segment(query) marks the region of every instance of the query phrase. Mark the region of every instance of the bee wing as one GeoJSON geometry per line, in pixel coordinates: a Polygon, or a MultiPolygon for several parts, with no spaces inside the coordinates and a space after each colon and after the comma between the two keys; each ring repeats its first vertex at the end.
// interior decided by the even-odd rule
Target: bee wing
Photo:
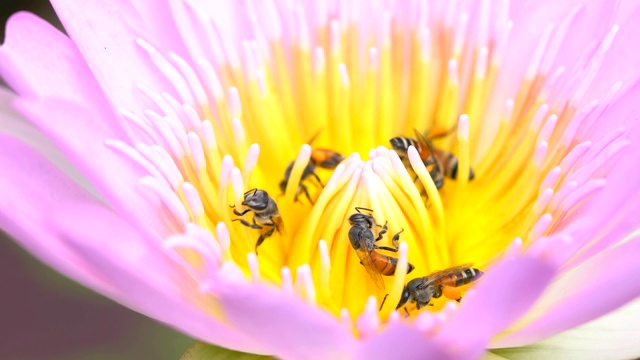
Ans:
{"type": "MultiPolygon", "coordinates": [[[[417,139],[419,143],[427,148],[429,153],[429,157],[433,159],[433,163],[439,172],[443,174],[442,169],[440,164],[435,157],[435,150],[431,142],[422,134],[416,129],[414,129],[415,134],[417,139]]],[[[425,161],[425,165],[430,165],[426,163],[425,161]]]]}
{"type": "Polygon", "coordinates": [[[454,274],[458,273],[472,267],[474,265],[470,263],[469,264],[465,264],[457,266],[434,272],[428,275],[427,276],[427,281],[424,281],[418,288],[422,289],[428,287],[428,286],[441,280],[442,279],[454,274]]]}
{"type": "Polygon", "coordinates": [[[283,222],[281,217],[279,216],[275,216],[271,218],[272,222],[275,224],[276,228],[276,229],[282,236],[286,236],[286,230],[283,222]]]}
{"type": "Polygon", "coordinates": [[[369,252],[362,249],[366,249],[366,247],[362,246],[358,249],[356,249],[356,252],[361,261],[362,264],[367,272],[373,280],[376,286],[380,289],[384,291],[385,289],[385,285],[382,276],[377,268],[374,263],[369,252]]]}

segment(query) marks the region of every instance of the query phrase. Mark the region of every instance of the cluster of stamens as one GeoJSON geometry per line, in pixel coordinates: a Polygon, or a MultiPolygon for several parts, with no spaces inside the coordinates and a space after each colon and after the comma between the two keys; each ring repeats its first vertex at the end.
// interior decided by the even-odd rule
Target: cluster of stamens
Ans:
{"type": "MultiPolygon", "coordinates": [[[[210,59],[199,57],[192,63],[173,53],[165,55],[140,38],[137,43],[162,75],[176,88],[162,92],[139,86],[151,105],[143,115],[120,111],[130,129],[132,142],[106,142],[148,170],[149,175],[139,181],[142,189],[161,202],[169,229],[164,245],[168,254],[185,267],[204,290],[215,272],[233,266],[247,279],[275,285],[346,319],[350,313],[364,313],[356,325],[361,333],[376,327],[379,317],[397,319],[396,307],[404,300],[425,306],[431,301],[416,297],[428,290],[431,298],[449,297],[446,288],[467,285],[466,280],[485,268],[502,253],[509,257],[527,247],[536,254],[547,255],[555,245],[543,241],[559,222],[607,183],[598,169],[626,145],[621,128],[596,143],[581,140],[579,125],[592,123],[621,86],[617,83],[602,98],[582,106],[582,98],[617,30],[615,26],[584,65],[585,76],[567,79],[564,67],[550,68],[576,12],[569,14],[558,27],[548,26],[538,43],[516,93],[506,97],[495,90],[515,24],[499,13],[495,24],[489,24],[488,2],[481,2],[476,39],[469,36],[469,13],[456,18],[433,19],[420,4],[419,15],[406,23],[394,22],[390,11],[373,7],[369,10],[384,23],[379,33],[366,32],[368,19],[328,18],[314,35],[302,6],[295,6],[287,16],[265,11],[267,26],[264,38],[244,42],[239,56],[230,50],[210,59]],[[373,270],[361,256],[392,257],[394,271],[380,283],[371,276],[373,270]],[[420,293],[406,295],[409,279],[427,278],[420,293]],[[354,225],[348,221],[360,209],[374,220],[354,225]],[[427,277],[449,270],[446,284],[427,277]],[[293,30],[285,45],[280,20],[293,30]],[[361,239],[349,235],[354,226],[361,227],[361,239]],[[369,160],[363,161],[358,153],[368,151],[369,160]]],[[[443,318],[455,311],[456,304],[440,302],[434,308],[443,308],[443,318]]],[[[198,17],[199,25],[214,34],[215,22],[198,17]]],[[[434,324],[442,321],[419,315],[416,322],[434,324]]],[[[226,41],[214,35],[213,48],[225,48],[226,41]]],[[[264,26],[253,12],[249,17],[253,27],[264,26]]]]}

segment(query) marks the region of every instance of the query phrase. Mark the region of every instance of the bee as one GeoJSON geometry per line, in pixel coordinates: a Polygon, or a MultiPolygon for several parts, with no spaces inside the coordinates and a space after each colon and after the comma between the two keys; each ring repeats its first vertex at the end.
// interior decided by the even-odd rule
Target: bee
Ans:
{"type": "Polygon", "coordinates": [[[242,218],[233,219],[233,221],[240,221],[243,225],[253,229],[261,230],[260,235],[256,243],[255,248],[256,255],[259,246],[263,243],[265,239],[273,235],[274,231],[283,232],[284,226],[279,213],[278,207],[274,199],[270,197],[265,190],[255,188],[244,193],[244,198],[242,205],[247,208],[240,212],[234,208],[233,213],[238,216],[242,217],[248,212],[253,212],[253,218],[251,223],[242,218]]]}
{"type": "MultiPolygon", "coordinates": [[[[392,241],[393,247],[375,245],[381,239],[388,230],[387,223],[382,226],[378,225],[371,214],[362,213],[362,210],[372,213],[371,209],[360,207],[355,207],[357,213],[352,214],[349,218],[349,222],[351,226],[348,235],[352,246],[356,252],[362,265],[374,281],[377,287],[383,290],[385,288],[383,279],[381,275],[389,276],[394,274],[398,260],[397,258],[379,253],[375,250],[385,250],[393,252],[398,252],[398,243],[400,235],[404,230],[402,230],[393,236],[392,241]],[[377,237],[374,238],[373,227],[381,227],[377,237]]],[[[408,264],[407,274],[414,270],[414,266],[412,264],[408,264]]]]}
{"type": "MultiPolygon", "coordinates": [[[[432,139],[444,136],[450,132],[438,135],[428,139],[414,128],[416,139],[405,137],[395,137],[390,140],[391,146],[398,154],[408,168],[411,168],[407,153],[410,146],[414,146],[418,152],[423,163],[429,172],[435,184],[437,189],[443,188],[445,176],[452,179],[457,179],[458,171],[458,158],[450,152],[440,149],[434,147],[431,141],[432,139]]],[[[470,169],[469,176],[469,180],[473,180],[475,176],[473,169],[470,169]]]]}
{"type": "Polygon", "coordinates": [[[408,303],[415,302],[418,310],[425,306],[429,305],[432,298],[440,298],[443,294],[448,298],[453,300],[460,301],[461,297],[460,291],[454,288],[461,286],[477,281],[484,273],[476,268],[472,268],[470,264],[466,264],[431,273],[427,276],[413,279],[408,282],[404,288],[399,302],[396,308],[396,310],[404,306],[408,303]]]}
{"type": "MultiPolygon", "coordinates": [[[[330,170],[334,170],[344,158],[341,154],[330,149],[313,149],[311,155],[309,162],[303,170],[295,197],[295,201],[297,201],[300,194],[302,192],[312,205],[314,203],[311,199],[307,186],[303,182],[312,176],[323,188],[324,184],[314,170],[318,167],[330,170]]],[[[288,166],[285,171],[284,179],[279,183],[280,190],[284,193],[288,184],[295,161],[292,161],[288,166]]]]}

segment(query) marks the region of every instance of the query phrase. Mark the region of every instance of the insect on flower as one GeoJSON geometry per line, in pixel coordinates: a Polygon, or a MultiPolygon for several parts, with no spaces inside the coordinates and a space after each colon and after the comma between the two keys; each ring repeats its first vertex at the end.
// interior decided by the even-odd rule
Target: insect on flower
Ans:
{"type": "Polygon", "coordinates": [[[241,218],[233,219],[233,221],[239,221],[245,226],[255,229],[261,230],[260,235],[255,246],[255,251],[257,255],[257,248],[263,243],[265,239],[273,235],[274,231],[283,232],[284,226],[275,200],[269,196],[265,190],[255,188],[244,193],[244,198],[242,205],[246,207],[243,211],[239,212],[234,208],[233,213],[238,216],[243,216],[248,212],[253,212],[253,218],[251,223],[241,218]]]}
{"type": "MultiPolygon", "coordinates": [[[[349,231],[349,238],[352,246],[360,259],[361,263],[374,281],[377,287],[384,290],[384,282],[381,275],[389,276],[394,274],[396,268],[398,263],[398,258],[387,255],[381,254],[375,250],[385,250],[393,252],[398,252],[398,243],[400,235],[404,229],[394,235],[392,239],[392,247],[375,245],[375,243],[381,240],[388,230],[387,223],[382,226],[376,238],[374,238],[373,227],[380,227],[371,214],[362,213],[361,210],[367,211],[373,213],[371,209],[360,207],[355,207],[357,213],[352,214],[349,218],[349,222],[352,227],[349,231]]],[[[414,268],[413,264],[408,264],[407,274],[412,272],[414,268]]]]}
{"type": "MultiPolygon", "coordinates": [[[[311,152],[310,158],[308,163],[303,170],[295,196],[294,200],[298,202],[298,197],[302,192],[313,206],[314,201],[312,200],[307,186],[303,183],[312,176],[323,189],[324,185],[322,181],[315,171],[317,167],[329,170],[333,170],[344,160],[344,156],[338,152],[334,150],[326,148],[313,148],[311,152]]],[[[282,193],[286,193],[286,188],[289,183],[295,160],[290,162],[285,171],[284,178],[279,184],[279,187],[282,193]]],[[[320,132],[317,132],[308,142],[309,145],[316,139],[320,132]]]]}
{"type": "Polygon", "coordinates": [[[476,268],[472,268],[470,263],[438,271],[423,277],[416,278],[409,281],[404,288],[399,302],[395,309],[403,307],[408,303],[415,303],[418,310],[425,306],[429,305],[431,299],[443,296],[453,300],[460,301],[461,297],[461,293],[457,287],[469,284],[478,280],[484,273],[476,268]]]}
{"type": "MultiPolygon", "coordinates": [[[[391,146],[398,154],[408,168],[412,168],[408,161],[408,157],[407,152],[410,146],[415,147],[419,154],[422,161],[427,168],[435,184],[438,189],[443,188],[445,176],[452,179],[457,179],[458,171],[458,158],[453,154],[445,150],[437,148],[433,145],[432,140],[450,135],[451,130],[431,136],[428,138],[415,129],[416,139],[405,137],[395,137],[390,140],[391,146]]],[[[475,176],[473,169],[469,169],[469,180],[473,180],[475,176]]]]}

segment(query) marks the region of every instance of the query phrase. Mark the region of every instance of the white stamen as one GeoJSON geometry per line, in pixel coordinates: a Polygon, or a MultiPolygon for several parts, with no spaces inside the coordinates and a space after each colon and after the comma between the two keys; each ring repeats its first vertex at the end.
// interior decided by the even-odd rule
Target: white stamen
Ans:
{"type": "Polygon", "coordinates": [[[552,134],[555,129],[556,123],[557,125],[558,116],[554,114],[553,114],[548,117],[539,134],[536,143],[539,143],[543,141],[548,142],[552,134]]]}
{"type": "Polygon", "coordinates": [[[119,151],[138,164],[139,164],[153,176],[159,180],[164,181],[168,187],[169,185],[166,178],[154,165],[140,154],[140,152],[134,149],[127,144],[121,141],[117,140],[107,139],[104,144],[119,151]]]}
{"type": "Polygon", "coordinates": [[[468,24],[469,16],[468,14],[464,13],[459,18],[455,31],[455,36],[453,48],[453,55],[459,57],[465,44],[467,28],[468,24]]]}
{"type": "Polygon", "coordinates": [[[194,104],[194,100],[189,89],[189,87],[185,79],[171,63],[152,46],[144,40],[140,38],[136,39],[137,44],[150,55],[152,61],[156,66],[166,77],[173,85],[184,103],[194,104]]]}
{"type": "Polygon", "coordinates": [[[555,213],[558,208],[558,205],[572,192],[578,187],[578,183],[575,181],[569,181],[562,185],[562,187],[557,191],[555,196],[552,199],[549,205],[550,212],[555,213]]]}
{"type": "Polygon", "coordinates": [[[256,283],[260,282],[261,278],[259,267],[259,262],[257,257],[255,253],[251,252],[247,254],[247,260],[250,272],[252,283],[256,283]]]}
{"type": "Polygon", "coordinates": [[[243,172],[243,177],[248,181],[249,176],[253,171],[256,167],[260,152],[260,147],[258,143],[253,143],[249,148],[246,159],[244,163],[243,172]]]}
{"type": "Polygon", "coordinates": [[[321,47],[316,47],[313,54],[313,59],[312,63],[313,71],[314,75],[317,75],[324,74],[326,70],[326,59],[324,49],[321,47]]]}
{"type": "Polygon", "coordinates": [[[564,169],[568,172],[572,170],[572,169],[579,159],[581,159],[587,151],[591,148],[592,144],[590,141],[586,141],[579,144],[569,151],[569,153],[564,157],[559,166],[560,168],[564,169]]]}
{"type": "Polygon", "coordinates": [[[244,199],[244,194],[245,190],[242,175],[240,171],[236,166],[231,171],[231,184],[234,192],[235,204],[241,204],[244,199]]]}
{"type": "Polygon", "coordinates": [[[458,137],[461,139],[468,140],[469,138],[469,118],[467,114],[463,114],[459,116],[458,127],[458,137]]]}
{"type": "Polygon", "coordinates": [[[566,213],[572,209],[581,201],[592,195],[592,194],[601,189],[604,188],[607,182],[605,179],[592,179],[587,182],[570,193],[566,197],[558,206],[559,211],[566,213]]]}
{"type": "Polygon", "coordinates": [[[330,41],[329,46],[329,52],[330,50],[329,56],[334,57],[338,57],[340,53],[341,47],[341,32],[340,25],[339,21],[334,19],[330,22],[329,33],[329,37],[330,41]]]}
{"type": "Polygon", "coordinates": [[[206,160],[201,141],[199,136],[193,132],[188,133],[188,142],[195,169],[198,173],[206,171],[206,160]]]}
{"type": "Polygon", "coordinates": [[[293,282],[290,269],[286,266],[281,268],[282,287],[283,291],[288,294],[293,294],[293,282]]]}
{"type": "Polygon", "coordinates": [[[189,220],[189,214],[175,192],[171,191],[169,187],[165,186],[160,180],[150,176],[145,176],[139,180],[140,184],[149,189],[155,194],[156,194],[169,210],[176,220],[181,224],[186,224],[189,220]]]}
{"type": "Polygon", "coordinates": [[[231,87],[228,92],[228,98],[229,114],[231,118],[238,119],[242,117],[242,106],[238,90],[236,87],[231,87]]]}
{"type": "Polygon", "coordinates": [[[549,213],[542,215],[532,229],[529,234],[529,241],[534,241],[544,235],[551,225],[554,218],[549,213]]]}
{"type": "Polygon", "coordinates": [[[544,161],[547,153],[548,147],[548,143],[545,141],[543,141],[537,145],[534,151],[533,158],[533,163],[536,168],[541,169],[543,166],[544,161]]]}
{"type": "Polygon", "coordinates": [[[426,28],[420,28],[419,32],[420,46],[420,54],[422,62],[430,62],[432,54],[432,46],[431,33],[429,29],[425,27],[426,28]]]}
{"type": "Polygon", "coordinates": [[[233,158],[229,155],[225,155],[223,158],[221,166],[220,177],[220,188],[222,189],[226,188],[226,187],[231,179],[231,174],[232,170],[234,167],[234,163],[233,158]]]}
{"type": "Polygon", "coordinates": [[[125,120],[130,124],[134,126],[136,130],[141,134],[139,135],[145,135],[148,139],[149,142],[156,143],[161,142],[161,140],[151,124],[147,120],[140,117],[130,112],[123,109],[118,110],[123,119],[125,120]]]}
{"type": "Polygon", "coordinates": [[[297,292],[307,300],[310,304],[316,304],[316,292],[311,273],[311,269],[309,265],[305,264],[297,268],[296,287],[297,292]]]}
{"type": "Polygon", "coordinates": [[[549,107],[547,103],[543,104],[537,109],[535,114],[531,122],[529,127],[532,129],[536,130],[536,131],[541,127],[543,119],[546,117],[549,110],[549,107]]]}
{"type": "Polygon", "coordinates": [[[365,337],[374,334],[378,328],[380,324],[380,320],[378,314],[377,300],[375,296],[370,296],[368,299],[363,312],[356,320],[356,327],[359,332],[361,336],[365,337]]]}
{"type": "Polygon", "coordinates": [[[532,210],[532,214],[538,216],[546,209],[554,195],[554,190],[551,188],[547,188],[539,195],[536,201],[532,210]]]}
{"type": "Polygon", "coordinates": [[[338,70],[340,75],[341,85],[347,89],[350,85],[350,81],[347,69],[345,64],[341,62],[338,66],[338,70]]]}
{"type": "Polygon", "coordinates": [[[555,167],[551,169],[547,175],[543,180],[539,188],[539,193],[546,190],[548,188],[555,188],[557,182],[559,178],[562,171],[562,170],[561,166],[555,166],[555,167]]]}
{"type": "MultiPolygon", "coordinates": [[[[216,237],[220,245],[220,249],[221,249],[223,254],[229,254],[230,246],[231,242],[229,232],[224,222],[219,222],[216,226],[216,237]]],[[[228,260],[227,256],[224,257],[228,260]]]]}
{"type": "MultiPolygon", "coordinates": [[[[170,116],[177,117],[177,114],[173,108],[162,95],[141,84],[140,83],[137,87],[139,91],[158,107],[164,114],[166,116],[170,116]]],[[[162,118],[162,116],[159,117],[162,118]]]]}
{"type": "MultiPolygon", "coordinates": [[[[509,245],[504,254],[504,258],[512,258],[517,256],[521,253],[522,249],[523,241],[522,239],[518,237],[518,238],[514,239],[509,245]]],[[[468,293],[465,295],[468,296],[468,293]]]]}
{"type": "Polygon", "coordinates": [[[195,221],[198,221],[205,216],[204,207],[197,189],[193,185],[188,182],[184,182],[182,185],[182,189],[184,193],[186,200],[193,215],[195,221]]]}
{"type": "Polygon", "coordinates": [[[295,8],[296,32],[298,44],[302,50],[306,52],[310,49],[310,40],[307,21],[302,6],[298,4],[295,8]]]}
{"type": "Polygon", "coordinates": [[[199,67],[200,71],[204,78],[204,83],[206,87],[206,93],[213,94],[213,99],[211,100],[221,99],[225,96],[219,79],[212,65],[207,60],[202,58],[197,58],[196,62],[199,67]]]}
{"type": "Polygon", "coordinates": [[[184,124],[185,128],[196,132],[200,135],[201,124],[202,122],[196,110],[192,105],[184,104],[181,108],[184,114],[184,124]]]}
{"type": "Polygon", "coordinates": [[[201,106],[205,106],[207,103],[207,97],[205,91],[196,74],[192,67],[182,58],[176,54],[170,51],[169,57],[178,68],[184,77],[189,86],[189,87],[196,99],[197,103],[201,106]]]}
{"type": "Polygon", "coordinates": [[[529,80],[534,78],[539,71],[541,61],[546,49],[547,49],[548,43],[554,28],[554,24],[548,24],[543,33],[536,47],[532,56],[525,74],[525,78],[529,80]]]}

